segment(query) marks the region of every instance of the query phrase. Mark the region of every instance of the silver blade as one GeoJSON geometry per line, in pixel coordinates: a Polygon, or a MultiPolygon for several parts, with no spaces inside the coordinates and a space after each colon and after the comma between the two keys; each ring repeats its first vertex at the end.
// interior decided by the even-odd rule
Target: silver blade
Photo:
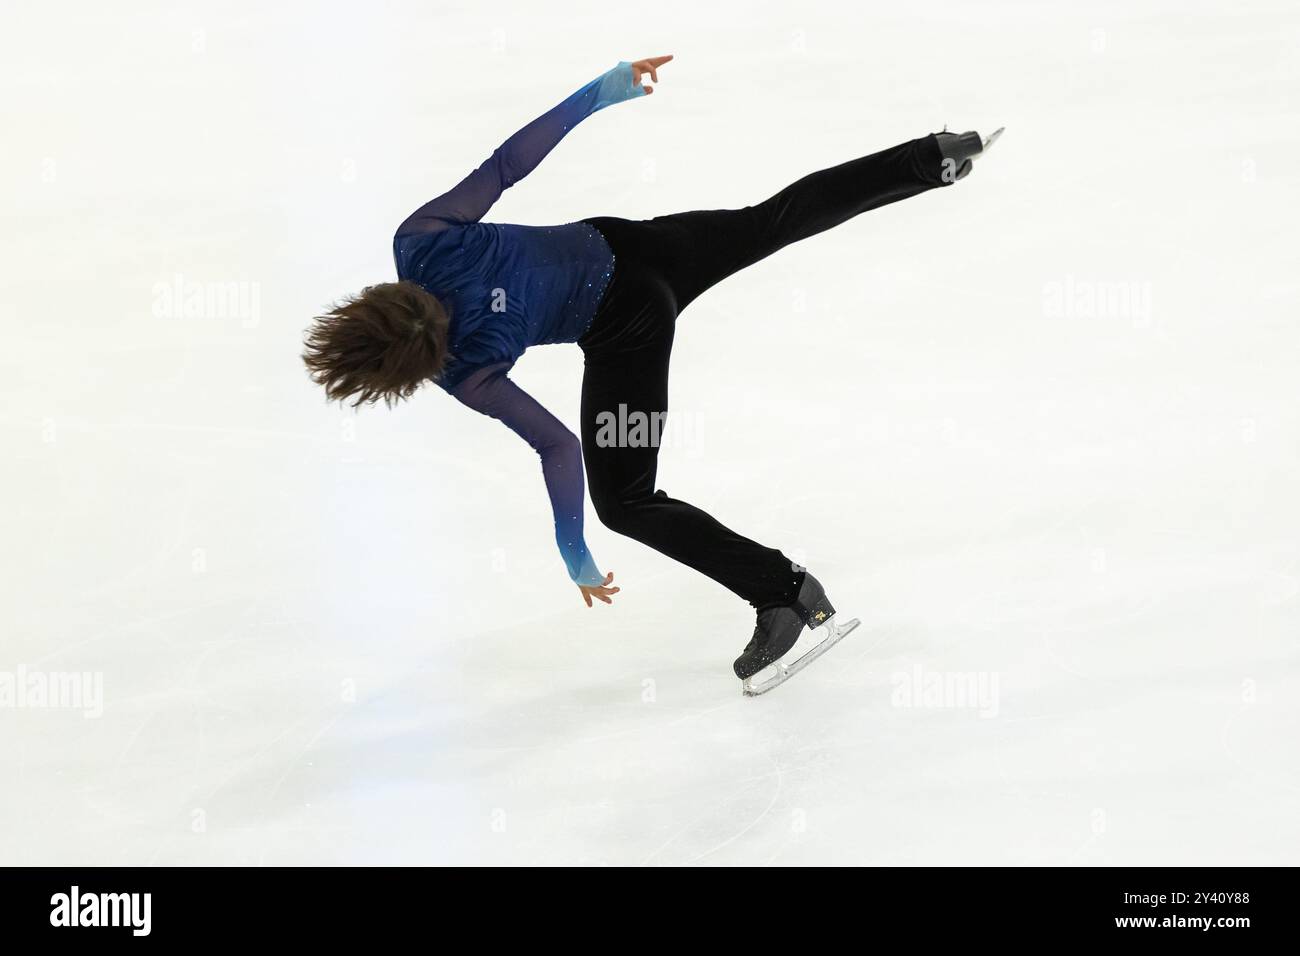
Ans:
{"type": "Polygon", "coordinates": [[[1006,127],[1000,127],[996,130],[985,139],[982,146],[982,151],[987,152],[991,147],[1003,133],[1006,127]]]}
{"type": "Polygon", "coordinates": [[[814,661],[859,626],[861,620],[854,618],[842,625],[836,624],[836,616],[833,615],[822,624],[827,633],[824,639],[796,659],[787,664],[781,661],[777,661],[742,682],[742,691],[745,696],[758,696],[774,689],[814,661]],[[765,674],[772,674],[766,680],[759,680],[765,674]]]}

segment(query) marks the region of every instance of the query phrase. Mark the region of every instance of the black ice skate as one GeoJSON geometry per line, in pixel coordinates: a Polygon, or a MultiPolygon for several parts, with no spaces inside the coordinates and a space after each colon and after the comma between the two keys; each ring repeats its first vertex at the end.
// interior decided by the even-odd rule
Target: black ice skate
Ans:
{"type": "Polygon", "coordinates": [[[988,150],[1002,134],[1006,127],[1000,127],[984,140],[978,133],[973,131],[958,134],[945,131],[935,134],[943,157],[943,179],[948,182],[954,182],[963,178],[970,173],[973,165],[973,158],[988,150]]]}
{"type": "Polygon", "coordinates": [[[796,602],[788,606],[765,609],[759,613],[753,637],[734,665],[735,674],[742,679],[742,690],[745,696],[757,696],[778,686],[819,657],[860,624],[856,618],[840,626],[836,622],[834,609],[817,579],[807,572],[796,602]],[[813,630],[823,626],[827,631],[821,641],[797,657],[792,652],[804,627],[813,630]],[[760,673],[770,668],[772,672],[766,679],[757,680],[760,673]]]}

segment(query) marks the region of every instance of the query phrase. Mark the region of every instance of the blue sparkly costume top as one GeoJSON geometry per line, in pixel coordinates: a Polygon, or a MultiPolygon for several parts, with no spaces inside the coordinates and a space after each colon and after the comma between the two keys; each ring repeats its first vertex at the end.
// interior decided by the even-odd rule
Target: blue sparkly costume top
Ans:
{"type": "Polygon", "coordinates": [[[538,451],[555,521],[556,539],[572,581],[592,586],[603,581],[583,538],[584,490],[580,441],[551,414],[509,379],[507,373],[528,346],[577,341],[590,325],[613,270],[613,253],[597,229],[585,223],[541,227],[480,222],[502,192],[531,172],[571,128],[594,111],[643,94],[628,62],[622,62],[510,137],[487,160],[450,191],[423,205],[402,223],[393,240],[398,278],[415,282],[437,297],[449,311],[448,360],[436,383],[466,405],[506,424],[538,451]]]}

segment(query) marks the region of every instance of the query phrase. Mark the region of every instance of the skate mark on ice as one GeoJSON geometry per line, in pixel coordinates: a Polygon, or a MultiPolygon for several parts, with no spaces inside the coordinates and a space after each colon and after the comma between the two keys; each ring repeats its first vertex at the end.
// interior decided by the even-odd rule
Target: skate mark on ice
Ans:
{"type": "Polygon", "coordinates": [[[309,752],[316,742],[342,718],[347,711],[340,711],[323,724],[311,738],[307,741],[296,755],[288,761],[288,765],[285,770],[280,776],[272,788],[267,798],[268,803],[274,800],[284,782],[296,768],[299,761],[309,752]]]}
{"type": "MultiPolygon", "coordinates": [[[[737,833],[681,864],[667,864],[688,866],[696,863],[708,856],[719,851],[736,842],[768,816],[778,799],[783,789],[785,772],[773,761],[775,769],[772,773],[756,779],[764,779],[768,776],[776,776],[776,788],[767,805],[753,820],[737,833]]],[[[655,850],[641,861],[640,866],[648,866],[651,861],[685,834],[712,815],[712,809],[697,816],[677,831],[655,850]]],[[[732,793],[727,799],[745,793],[748,785],[732,793]]]]}
{"type": "Polygon", "coordinates": [[[1229,716],[1222,729],[1220,735],[1221,745],[1226,755],[1238,769],[1281,789],[1300,794],[1300,786],[1285,780],[1278,780],[1262,771],[1253,764],[1247,764],[1233,749],[1230,743],[1230,732],[1233,726],[1242,715],[1246,713],[1248,706],[1243,704],[1229,716]]]}
{"type": "Polygon", "coordinates": [[[28,667],[38,667],[73,650],[77,650],[125,631],[160,623],[179,617],[225,605],[238,603],[244,600],[243,596],[238,597],[225,598],[166,612],[112,627],[79,641],[56,648],[36,659],[28,667]]]}

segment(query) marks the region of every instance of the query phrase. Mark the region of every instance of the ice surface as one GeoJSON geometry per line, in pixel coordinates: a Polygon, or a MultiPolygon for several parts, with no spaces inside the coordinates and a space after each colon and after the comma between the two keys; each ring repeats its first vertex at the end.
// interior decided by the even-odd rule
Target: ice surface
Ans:
{"type": "MultiPolygon", "coordinates": [[[[0,674],[82,672],[103,678],[102,716],[67,707],[0,707],[0,863],[1176,864],[1297,862],[1300,721],[1297,377],[1300,19],[1292,2],[926,3],[628,4],[88,4],[5,7],[1,420],[6,459],[0,674]],[[705,296],[680,320],[662,487],[812,567],[858,632],[775,694],[743,700],[729,664],[750,637],[750,609],[707,580],[591,522],[591,549],[624,589],[615,606],[585,609],[555,552],[542,476],[528,447],[432,388],[394,412],[328,408],[296,360],[303,327],[330,299],[391,276],[390,234],[405,215],[481,161],[506,135],[618,60],[674,52],[657,94],[595,115],[493,211],[497,220],[536,223],[750,204],[804,173],[934,130],[1008,127],[996,150],[956,187],[886,208],[767,260],[705,296]]],[[[562,419],[575,426],[581,353],[556,346],[528,353],[515,376],[562,419]]]]}

